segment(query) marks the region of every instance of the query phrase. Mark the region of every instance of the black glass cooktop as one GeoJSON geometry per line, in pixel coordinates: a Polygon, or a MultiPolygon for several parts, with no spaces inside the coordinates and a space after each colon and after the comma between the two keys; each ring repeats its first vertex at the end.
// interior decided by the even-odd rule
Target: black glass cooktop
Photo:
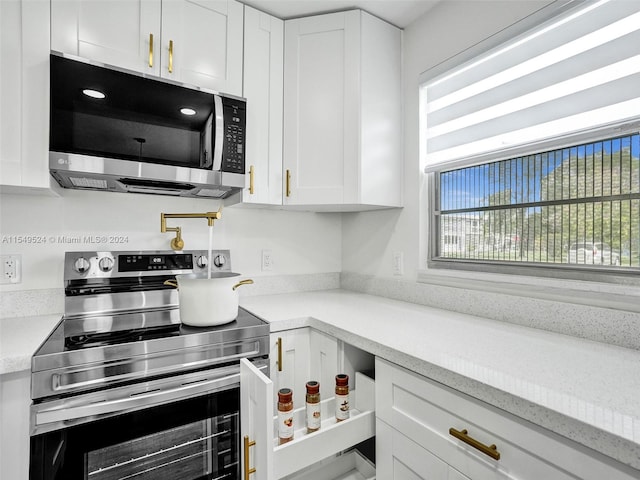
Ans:
{"type": "Polygon", "coordinates": [[[41,346],[34,356],[40,356],[86,349],[116,346],[121,344],[174,338],[182,344],[187,342],[191,345],[197,345],[198,341],[197,336],[213,336],[222,338],[252,336],[252,330],[268,331],[268,323],[240,307],[238,317],[230,323],[208,327],[191,327],[179,322],[179,309],[169,309],[155,312],[135,313],[123,315],[99,316],[88,318],[63,318],[54,331],[41,346]]]}

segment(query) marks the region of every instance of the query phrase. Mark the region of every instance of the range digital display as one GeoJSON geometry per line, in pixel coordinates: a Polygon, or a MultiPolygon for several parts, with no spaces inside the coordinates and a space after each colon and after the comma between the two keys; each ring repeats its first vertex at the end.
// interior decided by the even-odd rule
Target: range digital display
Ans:
{"type": "Polygon", "coordinates": [[[127,254],[118,257],[118,268],[120,272],[128,272],[160,270],[189,270],[193,269],[193,256],[190,254],[168,254],[156,255],[134,254],[127,254]]]}

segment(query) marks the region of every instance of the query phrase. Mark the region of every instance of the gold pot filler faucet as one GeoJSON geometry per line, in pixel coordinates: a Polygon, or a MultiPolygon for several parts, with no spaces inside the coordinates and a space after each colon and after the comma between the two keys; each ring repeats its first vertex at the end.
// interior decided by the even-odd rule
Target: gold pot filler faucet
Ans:
{"type": "Polygon", "coordinates": [[[175,232],[176,236],[171,241],[171,248],[176,251],[184,250],[184,242],[181,235],[181,227],[167,227],[166,222],[166,218],[206,218],[208,222],[209,227],[213,226],[215,220],[219,220],[221,217],[221,208],[216,212],[194,213],[161,213],[161,233],[171,232],[175,232]]]}

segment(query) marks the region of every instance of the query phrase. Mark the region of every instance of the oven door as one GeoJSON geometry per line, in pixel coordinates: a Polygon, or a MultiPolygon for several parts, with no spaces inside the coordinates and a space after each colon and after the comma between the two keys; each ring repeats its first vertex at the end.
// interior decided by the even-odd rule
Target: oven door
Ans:
{"type": "Polygon", "coordinates": [[[52,480],[181,479],[239,479],[239,367],[234,365],[205,372],[149,382],[36,404],[32,406],[32,427],[30,466],[30,480],[52,480]]]}

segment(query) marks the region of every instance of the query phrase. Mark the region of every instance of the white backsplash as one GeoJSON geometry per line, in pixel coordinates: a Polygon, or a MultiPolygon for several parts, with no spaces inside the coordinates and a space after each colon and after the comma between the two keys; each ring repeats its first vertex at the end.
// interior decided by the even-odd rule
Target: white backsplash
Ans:
{"type": "MultiPolygon", "coordinates": [[[[0,199],[1,235],[0,250],[3,255],[22,255],[22,280],[20,284],[0,285],[0,292],[58,289],[63,288],[63,259],[66,251],[155,250],[169,250],[174,233],[160,233],[160,213],[199,213],[218,210],[218,201],[161,196],[63,190],[60,197],[2,194],[0,199]]],[[[225,207],[213,228],[213,249],[230,249],[232,270],[248,276],[277,276],[326,274],[341,271],[342,241],[342,222],[340,214],[323,214],[277,210],[225,207]],[[270,272],[262,272],[262,250],[271,250],[272,264],[270,272]]],[[[168,227],[181,226],[186,249],[208,249],[209,230],[205,219],[168,219],[168,227]]]]}
{"type": "MultiPolygon", "coordinates": [[[[25,317],[54,314],[62,314],[64,310],[64,291],[61,287],[52,289],[22,290],[7,292],[0,292],[0,319],[4,318],[25,317]]],[[[259,295],[271,295],[283,293],[291,293],[307,291],[335,289],[340,288],[340,273],[335,272],[331,273],[322,273],[299,275],[253,276],[254,284],[246,286],[239,290],[241,298],[259,295]]]]}
{"type": "Polygon", "coordinates": [[[606,308],[485,291],[406,281],[360,274],[342,272],[341,277],[341,288],[349,290],[487,318],[624,347],[640,350],[640,314],[636,312],[606,308]]]}

